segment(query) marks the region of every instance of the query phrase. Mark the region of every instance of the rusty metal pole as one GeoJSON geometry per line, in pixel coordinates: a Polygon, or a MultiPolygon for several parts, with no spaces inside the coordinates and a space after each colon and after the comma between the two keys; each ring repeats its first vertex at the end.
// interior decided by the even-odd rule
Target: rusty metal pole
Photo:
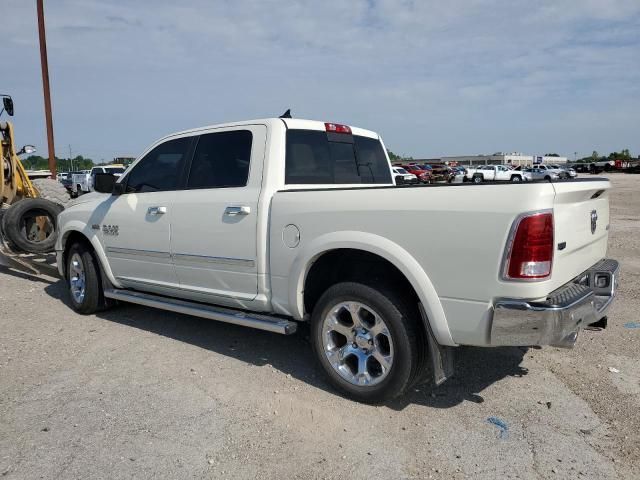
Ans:
{"type": "Polygon", "coordinates": [[[46,122],[48,153],[48,163],[52,178],[56,178],[56,166],[52,116],[49,78],[44,17],[43,0],[37,0],[37,10],[40,50],[41,64],[44,99],[44,103],[46,122]]]}

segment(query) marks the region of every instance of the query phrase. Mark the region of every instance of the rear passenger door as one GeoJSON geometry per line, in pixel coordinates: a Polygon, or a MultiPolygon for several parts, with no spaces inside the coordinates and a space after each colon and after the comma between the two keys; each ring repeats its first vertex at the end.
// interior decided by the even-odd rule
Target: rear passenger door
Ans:
{"type": "Polygon", "coordinates": [[[177,195],[173,204],[171,251],[181,290],[181,295],[195,300],[208,301],[235,307],[247,307],[247,303],[256,297],[258,288],[257,235],[258,203],[262,180],[262,168],[265,152],[267,128],[263,125],[249,125],[237,127],[218,129],[201,135],[197,141],[186,181],[186,188],[177,195]]]}

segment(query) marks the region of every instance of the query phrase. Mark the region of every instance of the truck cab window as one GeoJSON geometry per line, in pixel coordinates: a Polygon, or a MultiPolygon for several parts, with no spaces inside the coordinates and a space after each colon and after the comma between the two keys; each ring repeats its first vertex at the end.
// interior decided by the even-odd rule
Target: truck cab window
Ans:
{"type": "Polygon", "coordinates": [[[192,189],[232,187],[239,187],[246,186],[248,180],[252,143],[252,133],[247,130],[239,130],[201,135],[199,139],[192,162],[186,188],[192,189]]]}
{"type": "Polygon", "coordinates": [[[161,144],[156,147],[138,162],[132,170],[127,176],[126,183],[126,193],[138,193],[174,190],[178,187],[179,176],[183,160],[188,150],[191,138],[185,137],[177,139],[170,140],[161,144]]]}
{"type": "Polygon", "coordinates": [[[392,183],[390,170],[388,161],[380,142],[376,139],[354,135],[344,142],[330,140],[326,132],[313,130],[291,129],[287,131],[285,183],[290,184],[383,184],[392,183]]]}

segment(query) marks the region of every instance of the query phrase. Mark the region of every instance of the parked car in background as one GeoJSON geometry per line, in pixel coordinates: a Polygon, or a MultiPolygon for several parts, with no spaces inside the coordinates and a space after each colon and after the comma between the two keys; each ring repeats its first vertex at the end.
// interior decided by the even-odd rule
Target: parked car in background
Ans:
{"type": "Polygon", "coordinates": [[[560,178],[571,178],[571,175],[565,167],[553,164],[541,164],[537,165],[534,165],[534,168],[539,168],[539,169],[547,172],[554,173],[560,178]]]}
{"type": "Polygon", "coordinates": [[[105,166],[97,166],[92,168],[90,171],[72,175],[72,196],[76,196],[93,191],[94,180],[97,173],[110,173],[116,177],[122,176],[126,169],[123,165],[107,165],[105,166]]]}
{"type": "Polygon", "coordinates": [[[397,185],[404,184],[414,184],[419,183],[417,176],[413,174],[408,172],[408,171],[401,167],[392,167],[392,172],[393,170],[395,180],[397,185]]]}
{"type": "Polygon", "coordinates": [[[64,172],[59,174],[58,177],[59,181],[67,190],[70,194],[72,192],[73,178],[74,175],[81,175],[84,173],[80,171],[75,171],[73,172],[64,172]]]}
{"type": "Polygon", "coordinates": [[[431,168],[432,176],[434,181],[449,181],[451,174],[451,170],[448,166],[440,164],[433,164],[428,166],[431,168]]]}
{"type": "Polygon", "coordinates": [[[556,180],[561,179],[557,173],[536,167],[528,167],[523,170],[523,175],[526,181],[543,180],[556,180]]]}
{"type": "Polygon", "coordinates": [[[615,160],[608,160],[604,161],[594,162],[589,164],[589,172],[593,174],[597,174],[603,172],[603,171],[608,172],[615,169],[615,160]]]}
{"type": "Polygon", "coordinates": [[[482,165],[478,167],[469,166],[467,169],[466,179],[475,183],[481,183],[484,181],[501,181],[520,182],[524,180],[523,174],[519,171],[511,170],[504,165],[482,165]]]}
{"type": "Polygon", "coordinates": [[[577,162],[572,164],[568,164],[569,167],[573,168],[576,172],[581,173],[589,173],[590,169],[590,164],[588,163],[579,163],[577,162]]]}
{"type": "Polygon", "coordinates": [[[577,172],[571,167],[567,165],[551,165],[552,168],[557,169],[559,173],[558,174],[561,179],[564,179],[573,178],[577,177],[577,172]]]}
{"type": "Polygon", "coordinates": [[[455,167],[451,167],[451,174],[449,179],[449,183],[463,183],[467,172],[465,168],[461,166],[457,166],[455,167]]]}
{"type": "Polygon", "coordinates": [[[410,173],[416,175],[420,183],[433,183],[433,176],[431,170],[425,169],[419,165],[415,164],[409,164],[407,165],[402,165],[400,166],[410,173]]]}

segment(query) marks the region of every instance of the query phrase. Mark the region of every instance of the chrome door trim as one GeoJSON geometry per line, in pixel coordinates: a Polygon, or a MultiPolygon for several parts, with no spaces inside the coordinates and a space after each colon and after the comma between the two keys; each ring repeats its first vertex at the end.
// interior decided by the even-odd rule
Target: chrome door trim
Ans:
{"type": "Polygon", "coordinates": [[[112,254],[128,255],[133,256],[145,256],[157,258],[161,258],[170,259],[172,255],[168,252],[155,251],[138,249],[132,249],[116,247],[107,247],[106,250],[107,254],[111,253],[112,254]]]}
{"type": "Polygon", "coordinates": [[[217,257],[186,254],[171,254],[174,261],[182,263],[203,263],[218,264],[239,266],[246,267],[255,267],[255,260],[223,257],[217,257]]]}

